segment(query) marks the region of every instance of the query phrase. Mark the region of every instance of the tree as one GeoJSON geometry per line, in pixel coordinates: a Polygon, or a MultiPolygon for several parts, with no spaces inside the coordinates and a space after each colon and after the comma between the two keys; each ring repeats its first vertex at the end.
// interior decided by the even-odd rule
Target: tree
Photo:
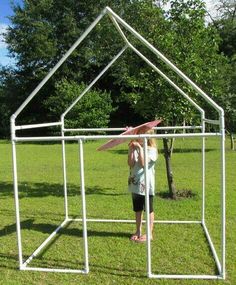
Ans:
{"type": "MultiPolygon", "coordinates": [[[[109,114],[113,111],[111,99],[109,93],[99,91],[99,90],[88,91],[81,99],[67,115],[65,120],[65,124],[67,128],[101,128],[107,125],[109,121],[109,114]]],[[[68,81],[64,79],[56,83],[55,89],[55,95],[49,97],[45,102],[47,108],[53,116],[57,116],[65,111],[84,90],[87,86],[84,84],[79,84],[72,81],[68,81]]]]}
{"type": "Polygon", "coordinates": [[[234,139],[233,134],[236,130],[236,83],[236,76],[235,72],[236,66],[236,5],[235,1],[227,0],[221,0],[219,4],[216,7],[220,16],[216,17],[216,18],[210,15],[212,20],[211,24],[216,28],[220,36],[221,40],[219,47],[219,51],[224,54],[227,58],[228,62],[228,66],[226,72],[222,72],[225,86],[225,91],[216,100],[221,104],[225,111],[225,115],[226,129],[230,135],[231,141],[231,149],[234,150],[234,139]]]}
{"type": "MultiPolygon", "coordinates": [[[[16,66],[15,70],[2,70],[2,85],[4,89],[3,95],[4,105],[8,111],[2,126],[6,125],[9,126],[9,115],[13,113],[51,69],[68,49],[84,31],[105,6],[105,1],[101,1],[97,3],[90,1],[61,0],[57,1],[51,0],[29,0],[22,3],[13,5],[14,15],[10,17],[12,24],[8,29],[5,38],[11,54],[16,60],[16,66]]],[[[54,120],[56,115],[52,116],[49,113],[49,106],[46,102],[50,96],[55,97],[57,83],[66,78],[75,82],[90,82],[111,59],[112,53],[116,53],[119,42],[118,37],[113,36],[115,29],[108,28],[103,37],[101,36],[107,26],[108,16],[103,21],[103,25],[98,25],[92,33],[82,45],[80,49],[75,51],[37,95],[17,119],[20,124],[40,122],[44,122],[50,119],[54,120]],[[110,50],[109,54],[107,51],[108,46],[110,50]]],[[[108,89],[113,81],[108,78],[96,86],[104,90],[108,89]]],[[[103,111],[110,111],[109,107],[103,111]]],[[[110,120],[106,120],[106,125],[109,121],[110,120]]]]}
{"type": "MultiPolygon", "coordinates": [[[[206,27],[205,22],[205,6],[203,1],[197,0],[191,0],[187,1],[179,0],[170,1],[171,7],[166,15],[162,10],[147,5],[146,7],[139,10],[141,17],[133,20],[131,25],[164,54],[204,90],[214,98],[217,98],[223,91],[221,76],[219,72],[226,63],[225,59],[222,55],[218,53],[219,37],[214,27],[206,27]],[[140,18],[145,18],[149,14],[147,23],[140,22],[140,18]]],[[[123,93],[136,112],[141,114],[148,119],[153,119],[156,117],[162,117],[167,125],[173,125],[180,124],[184,121],[188,123],[193,123],[200,119],[190,104],[167,83],[164,79],[159,76],[145,63],[135,55],[129,54],[129,61],[130,65],[123,69],[123,93]]],[[[179,78],[171,71],[150,52],[136,40],[130,37],[130,41],[142,51],[151,61],[155,63],[176,83],[187,93],[193,96],[200,105],[206,104],[200,98],[196,96],[192,89],[179,78]]],[[[171,140],[164,139],[163,141],[170,195],[175,199],[176,195],[170,161],[171,149],[171,140]]],[[[209,107],[204,105],[211,113],[215,116],[214,110],[210,110],[209,107]]]]}
{"type": "MultiPolygon", "coordinates": [[[[12,24],[5,36],[11,55],[16,58],[16,68],[12,77],[18,78],[16,82],[5,80],[12,85],[5,88],[7,89],[14,89],[14,95],[6,93],[10,113],[14,112],[30,93],[45,76],[48,72],[98,15],[107,4],[121,15],[132,14],[136,7],[145,3],[150,6],[153,2],[149,0],[122,1],[100,1],[52,0],[27,0],[20,4],[13,4],[14,15],[10,17],[12,24]],[[14,104],[11,105],[9,98],[14,96],[14,104]]],[[[49,96],[54,96],[56,83],[64,78],[77,82],[90,82],[123,46],[123,41],[117,34],[115,27],[110,24],[110,20],[107,15],[102,21],[86,39],[81,45],[79,49],[75,50],[73,53],[41,90],[32,101],[24,112],[17,119],[19,123],[33,123],[48,120],[48,113],[47,104],[40,104],[48,99],[49,96]]],[[[120,104],[119,100],[115,99],[119,93],[119,87],[117,83],[120,71],[118,66],[114,66],[110,71],[108,75],[104,77],[97,83],[96,87],[104,91],[111,90],[111,95],[114,105],[120,104]]],[[[128,104],[126,104],[125,109],[129,110],[128,104]]],[[[128,116],[123,116],[124,119],[128,116]]]]}
{"type": "MultiPolygon", "coordinates": [[[[92,1],[60,0],[29,0],[24,2],[23,6],[14,5],[15,14],[11,17],[12,25],[5,37],[13,56],[17,57],[17,69],[10,75],[6,75],[5,85],[7,79],[12,89],[16,90],[12,96],[15,105],[22,101],[55,64],[107,4],[128,23],[130,24],[208,93],[217,97],[222,93],[222,81],[220,81],[219,66],[224,64],[224,57],[218,53],[218,47],[219,39],[213,27],[206,27],[204,22],[205,8],[203,1],[197,0],[170,0],[171,7],[168,12],[154,2],[149,0],[92,1]]],[[[182,124],[183,120],[187,123],[199,120],[194,109],[164,79],[159,76],[142,60],[129,49],[110,70],[109,74],[101,79],[96,86],[96,92],[100,95],[108,96],[106,90],[110,90],[110,95],[113,101],[113,105],[120,106],[119,111],[125,106],[126,113],[122,117],[123,122],[133,125],[140,119],[151,120],[157,117],[162,117],[166,125],[182,124]],[[127,122],[130,113],[134,114],[127,122]]],[[[105,17],[102,21],[81,45],[61,67],[42,90],[22,116],[27,123],[56,118],[56,111],[62,108],[62,104],[55,108],[56,100],[60,102],[59,90],[67,99],[72,96],[71,89],[80,90],[83,82],[90,82],[99,72],[124,45],[123,41],[113,25],[108,25],[109,17],[105,17]],[[48,110],[52,111],[52,116],[48,117],[48,110]]],[[[130,42],[154,63],[185,91],[195,96],[194,92],[151,52],[128,32],[124,31],[130,42]]],[[[167,165],[170,161],[168,141],[164,141],[167,165]]],[[[170,178],[171,168],[167,167],[168,178],[170,178]]],[[[170,187],[171,195],[175,198],[174,189],[170,187]]],[[[112,110],[109,104],[106,109],[107,113],[112,110]]],[[[204,104],[200,99],[196,98],[199,104],[204,104]]]]}

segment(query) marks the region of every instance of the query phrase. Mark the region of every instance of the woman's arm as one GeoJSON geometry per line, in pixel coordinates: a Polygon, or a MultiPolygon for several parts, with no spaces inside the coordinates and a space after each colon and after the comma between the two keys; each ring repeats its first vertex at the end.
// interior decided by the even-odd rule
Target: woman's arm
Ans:
{"type": "Polygon", "coordinates": [[[134,148],[132,144],[132,142],[129,143],[128,156],[128,165],[131,167],[133,167],[135,163],[134,152],[134,148]]]}
{"type": "Polygon", "coordinates": [[[138,157],[138,161],[141,167],[144,167],[144,155],[143,148],[139,143],[134,141],[133,143],[132,141],[132,147],[138,149],[138,155],[139,153],[138,157]]]}

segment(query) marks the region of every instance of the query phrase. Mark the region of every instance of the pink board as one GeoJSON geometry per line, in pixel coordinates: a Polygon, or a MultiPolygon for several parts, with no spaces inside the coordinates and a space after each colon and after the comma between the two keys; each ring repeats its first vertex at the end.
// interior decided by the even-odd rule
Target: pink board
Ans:
{"type": "MultiPolygon", "coordinates": [[[[162,120],[157,120],[149,122],[140,125],[133,128],[130,128],[126,131],[121,134],[120,135],[120,136],[129,135],[134,135],[138,133],[140,134],[143,133],[143,134],[147,132],[149,130],[158,125],[162,120]]],[[[113,139],[104,144],[97,149],[99,151],[106,150],[122,143],[126,141],[126,139],[122,138],[116,138],[118,139],[113,139]]]]}

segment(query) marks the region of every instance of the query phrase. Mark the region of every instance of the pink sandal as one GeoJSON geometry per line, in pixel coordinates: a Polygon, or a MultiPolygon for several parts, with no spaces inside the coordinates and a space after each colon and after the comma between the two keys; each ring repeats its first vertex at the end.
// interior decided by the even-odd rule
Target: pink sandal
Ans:
{"type": "MultiPolygon", "coordinates": [[[[136,238],[135,242],[140,243],[144,243],[148,240],[147,239],[146,235],[144,235],[140,236],[137,240],[136,238]]],[[[152,240],[153,240],[152,236],[151,239],[152,240]]]]}
{"type": "Polygon", "coordinates": [[[130,237],[130,241],[137,241],[139,238],[140,237],[136,234],[134,234],[130,237]]]}

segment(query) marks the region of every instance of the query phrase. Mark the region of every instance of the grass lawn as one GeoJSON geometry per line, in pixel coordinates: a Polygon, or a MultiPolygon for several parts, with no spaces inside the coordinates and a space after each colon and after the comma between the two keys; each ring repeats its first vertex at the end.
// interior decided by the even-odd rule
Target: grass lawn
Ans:
{"type": "MultiPolygon", "coordinates": [[[[128,241],[135,228],[134,224],[88,222],[88,233],[90,273],[87,275],[63,273],[50,273],[18,270],[18,257],[12,177],[11,144],[6,141],[0,141],[0,221],[0,284],[192,284],[236,284],[236,181],[235,177],[236,165],[236,152],[230,151],[228,139],[226,143],[227,229],[227,250],[226,261],[227,277],[226,281],[198,280],[156,280],[146,278],[146,245],[128,241]]],[[[25,260],[49,235],[64,220],[63,185],[61,151],[61,144],[17,144],[18,170],[23,256],[25,260]]],[[[97,152],[96,148],[101,145],[102,141],[84,143],[86,199],[88,218],[121,219],[133,219],[130,195],[127,191],[128,168],[127,163],[127,146],[124,144],[105,152],[97,152]]],[[[175,141],[175,149],[172,159],[176,187],[181,190],[191,190],[194,195],[190,198],[173,201],[165,197],[167,192],[167,185],[164,160],[161,141],[159,141],[159,158],[156,167],[156,185],[155,210],[156,220],[201,220],[201,141],[197,139],[180,139],[175,141]]],[[[216,266],[202,228],[196,224],[180,225],[156,224],[152,244],[152,272],[158,274],[216,274],[216,266]]],[[[32,261],[31,266],[83,269],[82,223],[72,222],[58,234],[52,242],[32,261]]],[[[214,138],[208,138],[206,142],[206,222],[216,249],[220,258],[220,163],[219,142],[214,138]]],[[[81,217],[81,207],[78,144],[69,142],[66,146],[67,156],[69,214],[73,217],[81,217]]]]}

